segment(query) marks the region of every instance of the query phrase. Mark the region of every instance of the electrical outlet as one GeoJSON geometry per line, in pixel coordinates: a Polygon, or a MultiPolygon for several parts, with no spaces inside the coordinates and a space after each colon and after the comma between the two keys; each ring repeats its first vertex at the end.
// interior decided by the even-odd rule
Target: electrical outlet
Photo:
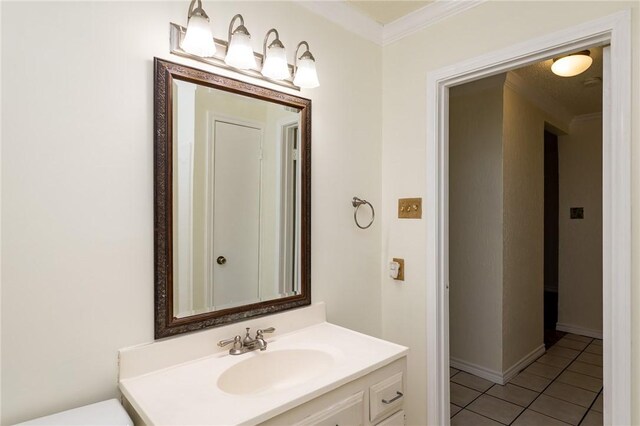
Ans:
{"type": "Polygon", "coordinates": [[[404,198],[398,200],[398,218],[405,219],[421,219],[422,215],[422,198],[404,198]]]}

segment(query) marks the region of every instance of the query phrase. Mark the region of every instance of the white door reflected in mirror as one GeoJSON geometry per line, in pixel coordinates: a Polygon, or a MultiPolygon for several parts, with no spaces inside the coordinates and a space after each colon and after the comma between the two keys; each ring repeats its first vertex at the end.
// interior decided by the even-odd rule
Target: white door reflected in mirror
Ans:
{"type": "Polygon", "coordinates": [[[291,296],[300,293],[299,271],[300,171],[297,151],[299,140],[299,114],[297,110],[277,104],[175,79],[173,83],[173,202],[174,206],[173,225],[174,268],[173,279],[173,311],[178,318],[291,296]]]}

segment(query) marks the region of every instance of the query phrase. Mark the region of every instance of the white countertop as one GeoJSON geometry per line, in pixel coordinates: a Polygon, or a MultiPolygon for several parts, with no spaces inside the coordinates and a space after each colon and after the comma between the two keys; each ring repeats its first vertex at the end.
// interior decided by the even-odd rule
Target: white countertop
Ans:
{"type": "Polygon", "coordinates": [[[378,339],[324,322],[291,332],[267,338],[268,348],[263,352],[257,351],[235,356],[223,352],[135,377],[120,379],[120,390],[146,423],[150,425],[220,425],[257,424],[369,373],[406,355],[408,348],[378,339]],[[273,390],[243,395],[233,395],[224,392],[217,387],[218,377],[230,367],[251,357],[258,357],[269,352],[290,349],[315,349],[330,354],[336,362],[327,372],[303,383],[281,390],[273,390]]]}

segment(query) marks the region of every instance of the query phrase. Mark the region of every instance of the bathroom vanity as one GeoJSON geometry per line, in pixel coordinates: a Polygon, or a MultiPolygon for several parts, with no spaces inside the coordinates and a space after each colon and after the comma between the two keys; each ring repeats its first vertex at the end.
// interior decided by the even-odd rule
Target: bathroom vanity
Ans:
{"type": "Polygon", "coordinates": [[[218,424],[315,425],[404,425],[403,408],[406,390],[406,356],[408,348],[355,332],[326,322],[323,303],[311,306],[120,351],[120,386],[125,406],[137,424],[158,425],[218,424]],[[217,342],[249,327],[255,329],[268,326],[276,327],[273,335],[265,338],[268,348],[231,356],[228,349],[217,347],[217,342]]]}
{"type": "Polygon", "coordinates": [[[119,385],[125,406],[136,424],[157,425],[404,425],[404,412],[407,348],[327,323],[324,304],[311,305],[311,100],[156,58],[154,62],[154,96],[155,332],[156,342],[119,351],[119,385]]]}

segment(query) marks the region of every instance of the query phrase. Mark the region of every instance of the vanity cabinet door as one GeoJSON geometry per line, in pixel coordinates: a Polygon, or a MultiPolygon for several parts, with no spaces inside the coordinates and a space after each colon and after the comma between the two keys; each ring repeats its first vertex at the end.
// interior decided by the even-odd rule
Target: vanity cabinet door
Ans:
{"type": "Polygon", "coordinates": [[[370,422],[375,423],[385,417],[401,408],[404,398],[403,374],[401,372],[391,376],[384,380],[371,386],[370,389],[370,422]]]}
{"type": "Polygon", "coordinates": [[[403,409],[395,414],[377,424],[376,426],[405,426],[405,414],[403,409]]]}
{"type": "Polygon", "coordinates": [[[364,392],[361,391],[318,412],[307,417],[295,425],[298,426],[362,426],[364,423],[364,392]]]}

